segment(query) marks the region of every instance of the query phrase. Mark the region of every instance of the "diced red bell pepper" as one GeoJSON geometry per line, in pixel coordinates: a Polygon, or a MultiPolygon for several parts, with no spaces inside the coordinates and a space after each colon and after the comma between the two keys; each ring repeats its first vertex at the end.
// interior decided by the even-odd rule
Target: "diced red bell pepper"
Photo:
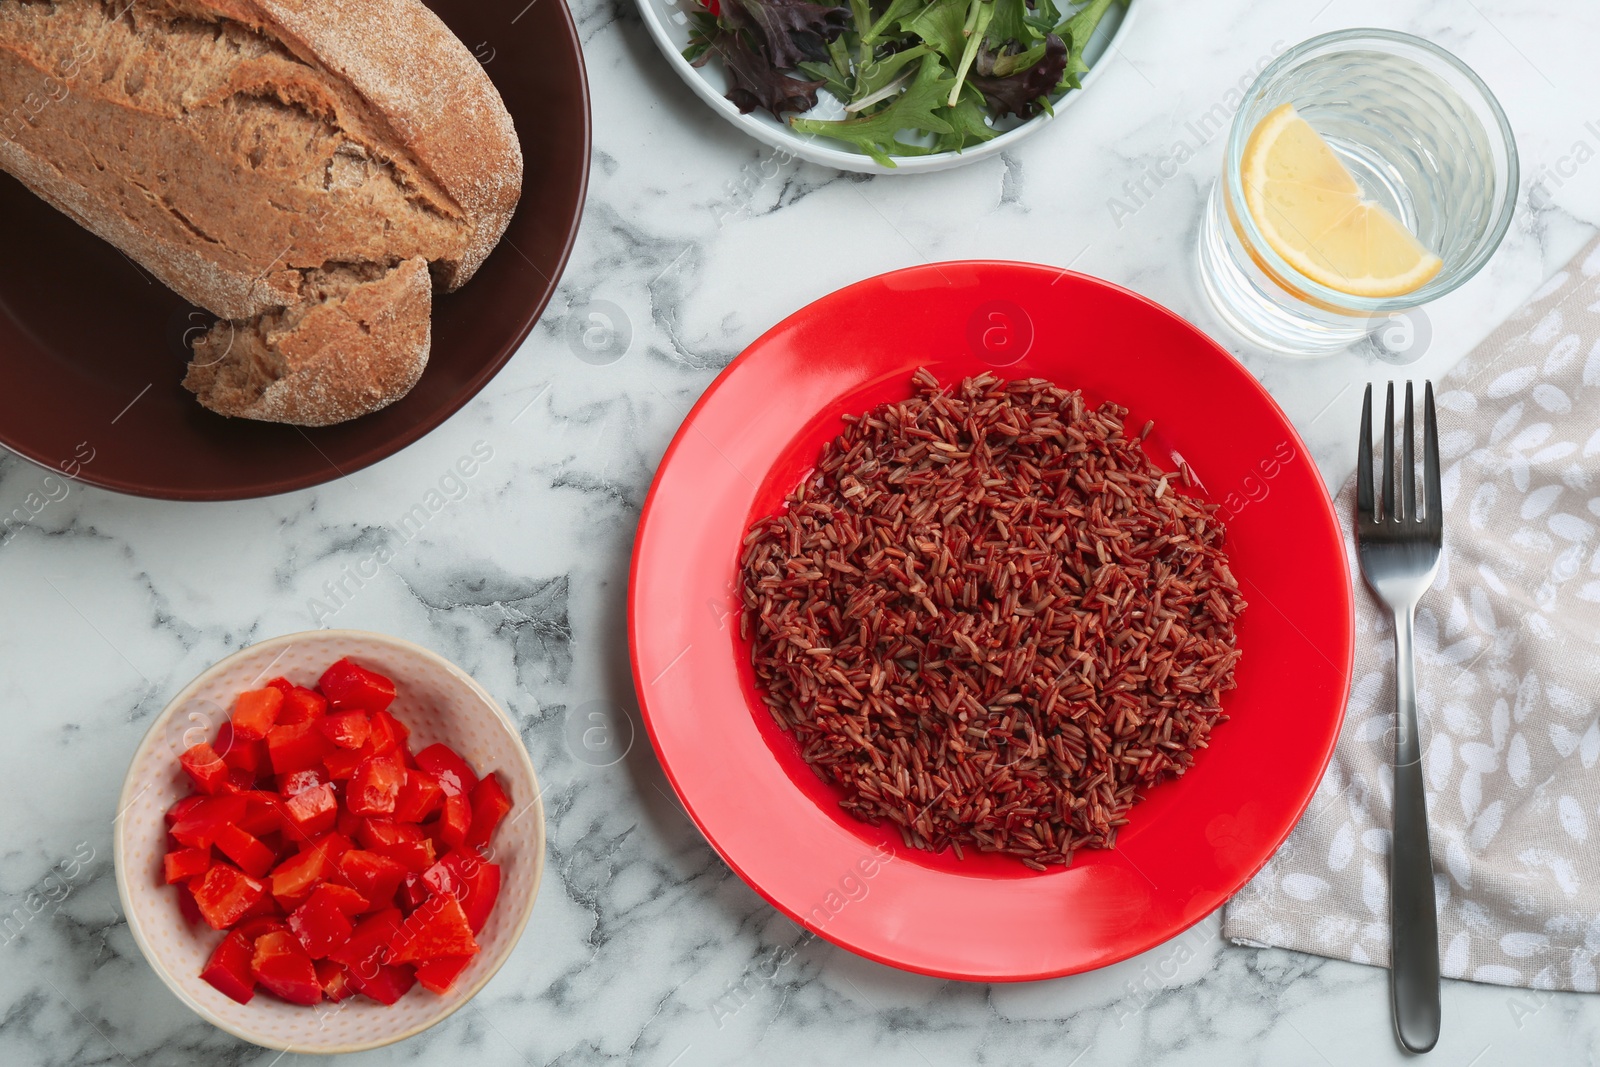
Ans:
{"type": "Polygon", "coordinates": [[[461,972],[472,962],[473,956],[460,956],[456,957],[440,957],[420,963],[416,968],[416,978],[423,987],[436,994],[442,995],[448,992],[461,972]]]}
{"type": "Polygon", "coordinates": [[[365,760],[357,767],[346,788],[345,795],[346,806],[351,813],[366,816],[392,814],[405,779],[405,768],[394,756],[374,756],[365,760]]]}
{"type": "Polygon", "coordinates": [[[234,737],[230,746],[224,750],[219,748],[222,759],[230,768],[248,773],[254,778],[258,778],[267,771],[269,765],[266,744],[261,740],[244,740],[234,737]]]}
{"type": "Polygon", "coordinates": [[[219,789],[219,793],[232,793],[247,792],[256,788],[255,775],[243,770],[230,767],[219,789]]]}
{"type": "Polygon", "coordinates": [[[203,795],[191,794],[177,800],[168,810],[165,815],[165,820],[169,828],[179,821],[183,815],[191,810],[204,800],[203,795]]]}
{"type": "Polygon", "coordinates": [[[328,703],[324,696],[313,689],[297,686],[285,696],[284,712],[280,716],[280,722],[297,723],[320,720],[328,712],[328,703]]]}
{"type": "Polygon", "coordinates": [[[245,1004],[252,999],[256,983],[251,967],[253,952],[252,943],[237,930],[229,933],[220,941],[200,976],[211,985],[238,1003],[245,1004]]]}
{"type": "Polygon", "coordinates": [[[385,962],[391,945],[400,931],[403,916],[397,908],[387,907],[370,915],[356,924],[349,939],[330,953],[328,958],[348,968],[352,978],[374,975],[379,967],[385,962]]]}
{"type": "Polygon", "coordinates": [[[314,961],[314,967],[325,997],[329,1000],[336,1003],[348,998],[356,992],[350,985],[346,968],[330,960],[323,959],[314,961]]]}
{"type": "Polygon", "coordinates": [[[424,871],[436,861],[433,842],[427,839],[419,827],[380,817],[367,818],[357,838],[368,849],[400,862],[406,869],[418,872],[424,871]]]}
{"type": "Polygon", "coordinates": [[[345,658],[331,665],[320,678],[318,688],[336,711],[356,709],[372,713],[384,711],[395,698],[396,691],[393,681],[345,658]]]}
{"type": "Polygon", "coordinates": [[[236,923],[266,893],[263,883],[229,864],[217,862],[203,875],[189,883],[202,916],[209,925],[216,929],[227,929],[236,923]]]}
{"type": "Polygon", "coordinates": [[[409,758],[408,742],[410,730],[386,711],[380,711],[371,716],[371,743],[375,754],[384,755],[397,754],[409,758]]]}
{"type": "Polygon", "coordinates": [[[212,864],[210,849],[186,848],[165,854],[163,862],[165,884],[174,884],[205,873],[212,864]]]}
{"type": "Polygon", "coordinates": [[[338,869],[343,876],[343,881],[361,895],[373,906],[387,906],[392,902],[406,872],[406,868],[395,860],[375,852],[360,850],[349,850],[338,859],[338,869]]]}
{"type": "Polygon", "coordinates": [[[246,873],[255,878],[263,878],[272,868],[275,857],[272,851],[258,839],[235,824],[230,824],[220,831],[215,842],[217,849],[237,864],[246,873]]]}
{"type": "Polygon", "coordinates": [[[365,818],[349,812],[345,809],[341,808],[338,816],[337,827],[338,832],[352,838],[356,837],[365,823],[365,818]]]}
{"type": "Polygon", "coordinates": [[[444,844],[451,848],[460,848],[465,845],[472,818],[469,796],[463,794],[446,795],[439,820],[439,835],[444,844]]]}
{"type": "Polygon", "coordinates": [[[333,749],[314,721],[275,726],[268,732],[267,741],[270,762],[275,773],[280,775],[295,771],[307,770],[322,765],[324,757],[333,749]]]}
{"type": "Polygon", "coordinates": [[[332,785],[324,783],[290,797],[283,802],[283,813],[294,831],[303,841],[335,829],[339,812],[337,796],[332,785]]]}
{"type": "Polygon", "coordinates": [[[513,806],[496,773],[491,773],[478,783],[471,795],[472,822],[466,835],[466,845],[482,850],[488,846],[494,831],[513,806]]]}
{"type": "Polygon", "coordinates": [[[181,766],[198,788],[208,796],[220,792],[230,769],[209,743],[201,742],[191,747],[179,756],[181,766]]]}
{"type": "Polygon", "coordinates": [[[369,910],[370,905],[366,898],[355,889],[342,883],[328,880],[318,887],[316,892],[325,894],[332,904],[347,917],[353,917],[369,910]]]}
{"type": "Polygon", "coordinates": [[[287,932],[271,932],[256,939],[251,964],[252,972],[259,983],[277,996],[294,1004],[312,1005],[322,1001],[322,988],[311,959],[294,936],[287,932]]]}
{"type": "Polygon", "coordinates": [[[450,894],[434,894],[404,922],[400,933],[392,944],[388,959],[390,963],[420,962],[443,956],[473,955],[480,950],[473,936],[468,919],[459,901],[450,894]]]}
{"type": "Polygon", "coordinates": [[[405,779],[395,805],[394,818],[400,822],[418,823],[433,813],[443,800],[443,792],[435,778],[427,772],[418,768],[406,768],[405,779]]]}
{"type": "Polygon", "coordinates": [[[313,846],[283,861],[270,874],[272,893],[277,899],[296,905],[310,895],[319,881],[326,877],[331,866],[329,858],[323,850],[313,846]]]}
{"type": "Polygon", "coordinates": [[[241,923],[247,920],[270,919],[281,921],[285,914],[284,910],[276,899],[270,892],[266,892],[241,916],[241,923]]]}
{"type": "Polygon", "coordinates": [[[421,874],[408,871],[396,896],[402,911],[408,915],[419,907],[432,895],[430,889],[422,880],[421,874]]]}
{"type": "Polygon", "coordinates": [[[260,916],[247,918],[234,927],[234,931],[243,935],[252,945],[256,939],[268,933],[287,930],[284,919],[278,916],[260,916]]]}
{"type": "Polygon", "coordinates": [[[283,797],[287,798],[325,783],[331,780],[322,765],[306,769],[276,775],[277,792],[283,797]]]}
{"type": "Polygon", "coordinates": [[[439,742],[425,748],[416,754],[417,765],[435,776],[446,795],[470,795],[479,780],[466,762],[453,750],[439,742]]]}
{"type": "Polygon", "coordinates": [[[327,892],[328,886],[324,884],[313,891],[309,898],[291,913],[287,921],[287,927],[296,937],[312,960],[326,958],[331,951],[344,943],[351,935],[353,928],[349,919],[327,892]]]}
{"type": "Polygon", "coordinates": [[[324,757],[323,764],[331,780],[340,781],[348,780],[363,760],[374,754],[370,744],[356,751],[335,748],[324,757]]]}
{"type": "Polygon", "coordinates": [[[269,685],[267,688],[243,692],[238,696],[231,720],[233,734],[236,740],[259,740],[265,737],[272,726],[278,721],[284,701],[284,693],[279,689],[269,685]]]}
{"type": "Polygon", "coordinates": [[[355,842],[347,835],[338,831],[325,834],[306,847],[319,849],[328,859],[330,863],[336,863],[341,856],[355,847],[355,842]]]}
{"type": "Polygon", "coordinates": [[[270,791],[254,790],[236,794],[247,801],[246,812],[237,822],[241,829],[259,838],[283,828],[286,818],[281,800],[278,795],[270,791]]]}
{"type": "Polygon", "coordinates": [[[200,848],[208,848],[213,844],[218,833],[226,826],[239,821],[244,816],[247,806],[246,801],[236,794],[201,798],[198,803],[186,809],[179,819],[171,826],[170,834],[186,846],[200,848]]]}
{"type": "Polygon", "coordinates": [[[416,983],[414,968],[408,965],[381,965],[369,977],[353,969],[349,970],[349,983],[359,992],[387,1006],[395,1003],[416,983]]]}
{"type": "Polygon", "coordinates": [[[367,713],[358,710],[331,713],[318,721],[319,727],[331,743],[340,748],[351,750],[358,750],[366,744],[371,736],[371,723],[367,713]]]}
{"type": "Polygon", "coordinates": [[[501,887],[501,871],[499,865],[486,862],[474,853],[466,850],[448,852],[440,861],[423,874],[424,881],[436,892],[454,895],[461,903],[473,932],[480,932],[496,902],[501,887]]]}

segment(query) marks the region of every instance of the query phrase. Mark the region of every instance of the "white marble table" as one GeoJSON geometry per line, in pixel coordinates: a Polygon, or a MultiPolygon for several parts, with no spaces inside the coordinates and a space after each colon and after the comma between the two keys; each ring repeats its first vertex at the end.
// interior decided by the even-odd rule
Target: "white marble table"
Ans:
{"type": "MultiPolygon", "coordinates": [[[[587,216],[571,267],[547,317],[501,376],[450,422],[397,457],[318,489],[236,505],[170,505],[78,487],[0,548],[0,694],[9,730],[0,749],[0,911],[0,1064],[289,1064],[209,1027],[171,996],[142,959],[120,915],[110,856],[115,797],[131,750],[157,709],[198,670],[243,644],[322,623],[388,631],[434,647],[475,674],[512,708],[547,789],[551,862],[533,920],[509,964],[469,1007],[431,1032],[360,1063],[869,1064],[1366,1064],[1396,1062],[1383,970],[1220,944],[1216,916],[1176,941],[1102,972],[1028,985],[975,986],[901,974],[802,935],[727,870],[680,811],[641,732],[624,759],[604,767],[569,743],[568,716],[606,705],[635,717],[623,626],[631,535],[654,467],[689,404],[743,345],[794,308],[859,277],[929,259],[996,256],[1068,265],[1124,284],[1217,331],[1195,285],[1192,250],[1202,201],[1219,164],[1220,138],[1199,145],[1188,128],[1271,49],[1340,26],[1380,25],[1418,32],[1458,52],[1492,84],[1517,130],[1526,181],[1507,243],[1479,278],[1429,311],[1432,341],[1413,374],[1442,372],[1575,252],[1600,224],[1600,162],[1577,163],[1600,148],[1600,11],[1583,0],[1134,0],[1145,8],[1095,90],[1013,154],[943,174],[862,179],[805,165],[762,166],[768,155],[702,106],[661,60],[628,0],[581,0],[580,13],[595,106],[594,170],[587,216]],[[408,542],[391,525],[479,440],[494,452],[466,489],[408,542]],[[385,542],[398,558],[329,618],[313,618],[312,597],[385,542]],[[568,335],[591,307],[625,320],[630,337],[595,355],[568,335]],[[1144,180],[1131,215],[1107,202],[1144,180]],[[1194,156],[1176,170],[1164,161],[1182,141],[1194,156]]],[[[1446,983],[1444,1037],[1431,1062],[1459,1065],[1591,1063],[1600,1042],[1600,998],[1446,983]]],[[[1361,380],[1387,372],[1365,353],[1303,363],[1241,352],[1295,421],[1331,481],[1347,475],[1361,380]]],[[[42,472],[13,457],[0,461],[0,510],[37,488],[42,472]]]]}

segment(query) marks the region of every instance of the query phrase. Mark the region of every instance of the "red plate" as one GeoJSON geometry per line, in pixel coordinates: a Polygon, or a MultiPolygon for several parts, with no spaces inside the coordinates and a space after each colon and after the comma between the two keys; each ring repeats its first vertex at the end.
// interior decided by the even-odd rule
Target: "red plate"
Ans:
{"type": "Polygon", "coordinates": [[[813,303],[763,335],[719,376],[691,412],[662,460],[636,535],[628,633],[639,700],[661,763],[693,820],[734,871],[784,913],[832,942],[880,962],[941,977],[980,980],[1038,979],[1105,966],[1168,940],[1218,907],[1261,867],[1302,814],[1331,756],[1347,697],[1353,648],[1352,602],[1346,560],[1330,500],[1300,438],[1267,393],[1232,357],[1187,322],[1152,302],[1098,279],[1035,265],[976,261],[917,266],[860,282],[813,303]],[[743,534],[755,518],[773,512],[842,426],[840,416],[910,395],[909,377],[921,365],[949,383],[991,368],[1008,377],[1040,376],[1130,408],[1130,426],[1156,422],[1146,449],[1167,470],[1180,452],[1226,512],[1231,566],[1250,605],[1236,629],[1244,656],[1224,705],[1229,716],[1188,776],[1156,786],[1132,811],[1114,850],[1079,852],[1070,868],[1037,874],[1008,857],[935,855],[902,846],[897,831],[857,822],[837,807],[838,791],[816,778],[758,700],[747,645],[738,638],[737,559],[743,534]]]}

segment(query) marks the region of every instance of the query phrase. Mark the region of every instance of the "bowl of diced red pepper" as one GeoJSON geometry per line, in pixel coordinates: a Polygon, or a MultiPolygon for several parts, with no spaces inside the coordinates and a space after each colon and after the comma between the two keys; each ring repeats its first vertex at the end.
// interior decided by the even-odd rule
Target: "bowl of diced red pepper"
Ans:
{"type": "Polygon", "coordinates": [[[396,638],[354,631],[320,631],[272,639],[230,656],[197,678],[160,714],[135,755],[125,783],[116,833],[117,882],[131,930],[155,970],[188,1005],[218,1026],[257,1044],[306,1052],[351,1052],[400,1040],[445,1018],[479,990],[508,958],[532,910],[543,862],[544,824],[536,777],[513,721],[471,677],[432,652],[396,638]]]}

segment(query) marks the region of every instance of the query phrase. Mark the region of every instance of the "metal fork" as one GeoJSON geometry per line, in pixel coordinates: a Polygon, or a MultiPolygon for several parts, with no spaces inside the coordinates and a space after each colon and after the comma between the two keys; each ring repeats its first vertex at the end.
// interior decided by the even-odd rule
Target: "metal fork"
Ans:
{"type": "Polygon", "coordinates": [[[1394,456],[1394,382],[1389,382],[1385,407],[1381,498],[1375,501],[1373,485],[1372,386],[1367,386],[1362,410],[1358,461],[1356,539],[1361,569],[1368,585],[1393,614],[1396,658],[1396,739],[1393,775],[1393,826],[1391,856],[1391,1001],[1397,1035],[1403,1047],[1416,1054],[1432,1050],[1441,1032],[1441,1012],[1437,923],[1418,730],[1413,649],[1415,608],[1438,572],[1442,545],[1442,499],[1432,382],[1424,384],[1424,503],[1419,515],[1415,480],[1412,384],[1406,382],[1402,454],[1397,495],[1394,456]]]}

